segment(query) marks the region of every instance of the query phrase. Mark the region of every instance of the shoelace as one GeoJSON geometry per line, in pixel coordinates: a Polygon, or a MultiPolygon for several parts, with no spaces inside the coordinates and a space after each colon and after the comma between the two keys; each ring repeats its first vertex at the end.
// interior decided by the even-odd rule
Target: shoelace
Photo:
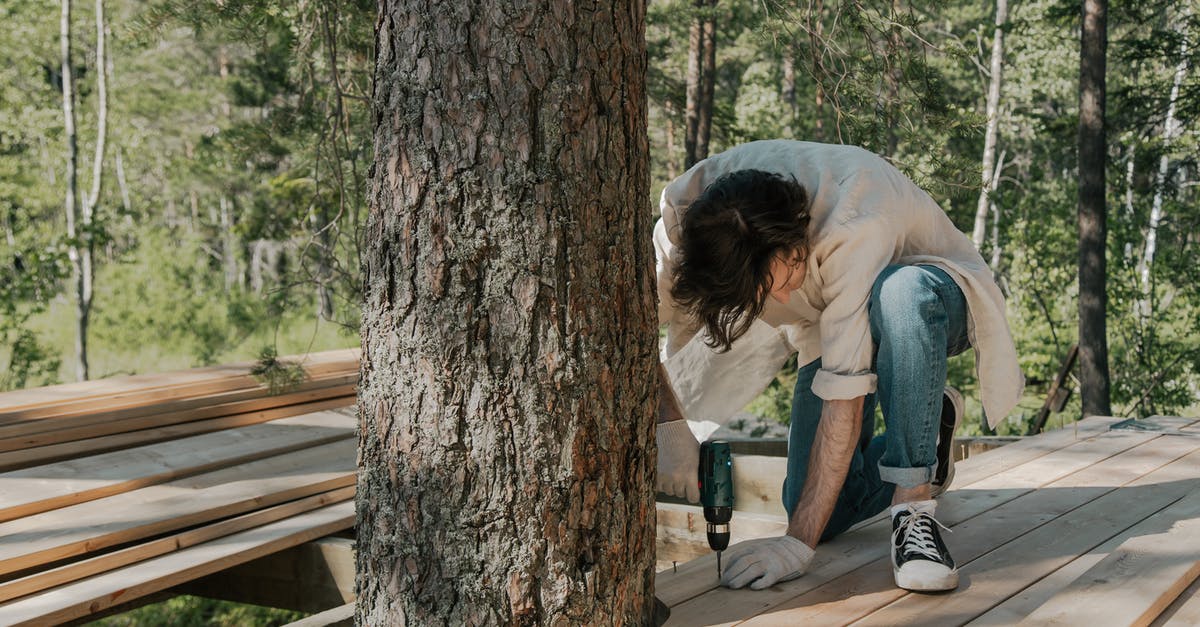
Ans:
{"type": "Polygon", "coordinates": [[[941,562],[942,558],[934,541],[930,521],[950,533],[950,529],[928,514],[920,512],[911,512],[900,524],[894,532],[893,537],[893,545],[898,534],[903,540],[903,552],[916,552],[928,558],[932,561],[941,562]]]}

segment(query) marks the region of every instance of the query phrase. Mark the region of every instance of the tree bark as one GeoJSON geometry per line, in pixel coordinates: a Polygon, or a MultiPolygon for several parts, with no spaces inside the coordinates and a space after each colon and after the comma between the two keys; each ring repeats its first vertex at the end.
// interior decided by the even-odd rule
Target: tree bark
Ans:
{"type": "Polygon", "coordinates": [[[1081,397],[1083,416],[1111,414],[1106,315],[1107,300],[1106,285],[1106,242],[1107,238],[1105,181],[1107,156],[1105,111],[1107,34],[1106,29],[1107,0],[1083,0],[1082,17],[1078,146],[1079,187],[1078,195],[1079,269],[1079,329],[1081,397]]]}
{"type": "Polygon", "coordinates": [[[697,130],[695,160],[699,161],[708,158],[714,105],[715,81],[716,16],[716,0],[709,0],[702,29],[703,53],[701,76],[701,89],[697,130]]]}
{"type": "Polygon", "coordinates": [[[786,105],[789,116],[788,121],[788,127],[794,135],[797,112],[796,84],[795,67],[796,45],[794,39],[789,35],[789,39],[783,47],[782,68],[782,78],[781,93],[783,101],[786,105]]]}
{"type": "MultiPolygon", "coordinates": [[[[1181,85],[1188,71],[1188,49],[1186,36],[1180,46],[1181,57],[1174,74],[1162,136],[1162,151],[1155,180],[1155,188],[1147,231],[1144,251],[1139,270],[1142,294],[1138,309],[1143,322],[1151,318],[1153,297],[1152,268],[1156,253],[1158,228],[1163,216],[1163,197],[1170,160],[1168,151],[1179,130],[1176,115],[1176,109],[1181,85]]],[[[1184,19],[1189,15],[1185,8],[1184,19]]]]}
{"type": "Polygon", "coordinates": [[[645,4],[638,0],[580,7],[560,2],[382,0],[377,22],[373,114],[375,152],[363,257],[365,299],[362,328],[356,622],[361,625],[648,624],[653,610],[654,493],[657,338],[649,197],[645,78],[645,4]]]}
{"type": "Polygon", "coordinates": [[[684,170],[688,169],[698,161],[697,152],[697,137],[699,125],[702,88],[701,84],[703,56],[704,52],[702,31],[704,26],[703,14],[708,0],[694,0],[695,15],[689,29],[689,39],[688,62],[685,80],[686,84],[685,119],[685,149],[684,170]]]}
{"type": "Polygon", "coordinates": [[[977,205],[972,238],[978,250],[982,251],[984,242],[991,195],[997,187],[999,171],[995,166],[995,160],[999,121],[999,104],[1002,80],[1004,48],[1003,44],[1004,28],[1007,21],[1007,0],[996,0],[995,26],[991,52],[989,84],[986,105],[986,113],[987,119],[981,169],[981,190],[977,205]]]}
{"type": "Polygon", "coordinates": [[[76,299],[75,368],[77,381],[88,380],[87,339],[87,310],[85,305],[86,273],[83,260],[81,240],[81,222],[78,182],[78,143],[75,108],[74,80],[71,56],[72,37],[71,28],[72,0],[61,0],[60,43],[62,86],[62,104],[64,119],[64,131],[67,147],[65,182],[66,186],[65,209],[67,222],[68,256],[72,264],[76,299]]]}

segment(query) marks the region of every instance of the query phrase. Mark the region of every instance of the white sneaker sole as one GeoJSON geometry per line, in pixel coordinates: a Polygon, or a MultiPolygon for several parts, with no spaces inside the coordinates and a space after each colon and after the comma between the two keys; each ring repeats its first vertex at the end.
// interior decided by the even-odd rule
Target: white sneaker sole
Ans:
{"type": "Polygon", "coordinates": [[[894,568],[895,581],[897,586],[910,591],[925,592],[945,591],[957,588],[959,579],[958,570],[949,570],[946,566],[932,561],[917,560],[907,562],[903,568],[898,569],[894,568]]]}

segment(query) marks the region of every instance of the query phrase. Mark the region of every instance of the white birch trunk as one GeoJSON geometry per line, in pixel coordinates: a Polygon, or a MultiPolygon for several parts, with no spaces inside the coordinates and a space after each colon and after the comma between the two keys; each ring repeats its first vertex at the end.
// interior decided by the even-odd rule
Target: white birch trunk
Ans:
{"type": "Polygon", "coordinates": [[[1181,84],[1188,70],[1186,42],[1181,45],[1181,59],[1175,71],[1172,88],[1169,97],[1168,108],[1163,131],[1163,153],[1160,159],[1155,181],[1155,189],[1146,237],[1145,249],[1140,269],[1140,275],[1142,294],[1139,310],[1144,321],[1151,316],[1152,287],[1151,272],[1157,245],[1157,231],[1163,216],[1163,194],[1169,166],[1169,148],[1178,131],[1178,123],[1175,116],[1178,96],[1181,84]]]}
{"type": "Polygon", "coordinates": [[[995,166],[995,158],[999,118],[999,103],[1002,80],[1003,56],[1003,28],[1007,21],[1007,0],[997,0],[990,66],[990,77],[986,107],[987,120],[981,168],[981,191],[977,206],[972,237],[977,249],[983,249],[989,205],[989,199],[998,182],[998,172],[995,166]]]}

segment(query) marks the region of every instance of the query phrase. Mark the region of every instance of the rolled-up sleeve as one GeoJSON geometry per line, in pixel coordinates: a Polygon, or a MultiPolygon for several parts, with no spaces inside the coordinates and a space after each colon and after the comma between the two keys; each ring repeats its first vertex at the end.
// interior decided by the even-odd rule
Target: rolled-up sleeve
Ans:
{"type": "Polygon", "coordinates": [[[826,304],[819,321],[822,362],[822,368],[813,379],[812,390],[817,396],[826,400],[854,399],[875,391],[877,378],[872,369],[874,346],[870,330],[869,301],[875,279],[892,260],[896,235],[889,233],[884,221],[876,217],[856,220],[836,227],[822,243],[824,258],[819,266],[823,281],[822,295],[826,304]]]}

